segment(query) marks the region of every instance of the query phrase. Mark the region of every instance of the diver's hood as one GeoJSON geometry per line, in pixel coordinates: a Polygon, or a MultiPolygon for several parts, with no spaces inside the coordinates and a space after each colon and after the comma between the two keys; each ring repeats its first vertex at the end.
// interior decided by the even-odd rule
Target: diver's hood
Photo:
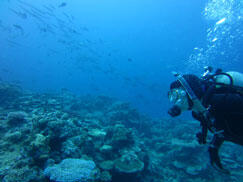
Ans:
{"type": "MultiPolygon", "coordinates": [[[[192,74],[186,74],[182,76],[188,84],[198,99],[201,99],[203,97],[205,90],[205,85],[203,81],[203,80],[192,74]]],[[[177,79],[176,81],[172,82],[170,86],[170,90],[177,88],[179,88],[183,87],[180,81],[177,79]]]]}

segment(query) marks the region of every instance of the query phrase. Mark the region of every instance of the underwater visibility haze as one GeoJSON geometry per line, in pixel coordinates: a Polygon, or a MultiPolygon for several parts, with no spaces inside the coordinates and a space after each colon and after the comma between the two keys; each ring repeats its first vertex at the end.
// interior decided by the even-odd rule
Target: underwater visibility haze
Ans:
{"type": "Polygon", "coordinates": [[[168,110],[171,106],[168,97],[171,82],[177,80],[171,72],[175,71],[184,74],[194,74],[199,77],[203,74],[205,66],[211,66],[216,70],[243,72],[243,0],[101,0],[1,0],[0,5],[0,153],[0,182],[73,182],[96,181],[168,182],[191,181],[238,182],[243,181],[243,147],[227,141],[220,151],[223,165],[231,171],[230,175],[219,172],[210,165],[207,146],[199,145],[195,136],[200,129],[200,123],[196,121],[186,112],[177,118],[171,118],[168,114],[168,110]]]}
{"type": "Polygon", "coordinates": [[[182,1],[163,1],[159,2],[153,1],[112,1],[106,0],[101,2],[93,1],[71,1],[62,6],[62,1],[34,1],[5,1],[1,2],[1,49],[2,71],[1,78],[5,80],[16,80],[26,87],[39,91],[56,91],[65,88],[79,94],[101,94],[118,97],[123,100],[131,102],[143,111],[158,116],[165,115],[165,109],[168,103],[166,96],[169,83],[168,79],[172,81],[171,71],[182,71],[194,47],[205,44],[207,26],[202,14],[206,2],[182,1]]]}

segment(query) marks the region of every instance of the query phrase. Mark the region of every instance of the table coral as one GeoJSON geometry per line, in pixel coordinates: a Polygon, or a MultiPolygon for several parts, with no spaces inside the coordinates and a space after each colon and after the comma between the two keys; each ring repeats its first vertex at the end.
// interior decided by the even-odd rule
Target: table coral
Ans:
{"type": "Polygon", "coordinates": [[[44,170],[44,174],[48,177],[53,181],[56,182],[85,182],[94,181],[98,176],[98,171],[94,162],[90,160],[77,159],[67,158],[69,159],[65,159],[59,164],[53,165],[55,166],[48,167],[44,170]]]}

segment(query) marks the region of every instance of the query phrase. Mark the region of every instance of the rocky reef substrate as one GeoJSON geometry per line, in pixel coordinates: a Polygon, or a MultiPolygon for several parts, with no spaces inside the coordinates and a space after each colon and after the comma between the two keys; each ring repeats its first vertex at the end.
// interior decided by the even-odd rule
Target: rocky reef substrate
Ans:
{"type": "Polygon", "coordinates": [[[195,135],[200,129],[199,123],[195,121],[187,121],[171,119],[152,119],[141,114],[127,103],[105,96],[78,96],[64,90],[57,94],[33,93],[24,91],[18,87],[5,83],[0,83],[0,181],[5,182],[84,182],[88,181],[105,182],[111,181],[116,182],[178,182],[183,181],[204,182],[209,181],[220,182],[229,181],[238,182],[243,181],[243,168],[242,147],[228,143],[220,150],[224,165],[233,173],[229,175],[221,174],[209,165],[207,150],[207,146],[201,146],[197,143],[195,135]]]}

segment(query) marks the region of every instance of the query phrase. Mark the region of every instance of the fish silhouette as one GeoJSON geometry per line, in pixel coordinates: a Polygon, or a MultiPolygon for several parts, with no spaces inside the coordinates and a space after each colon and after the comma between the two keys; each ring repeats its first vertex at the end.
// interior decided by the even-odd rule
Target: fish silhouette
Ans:
{"type": "Polygon", "coordinates": [[[68,4],[64,2],[62,3],[58,6],[59,8],[64,7],[68,4]]]}

